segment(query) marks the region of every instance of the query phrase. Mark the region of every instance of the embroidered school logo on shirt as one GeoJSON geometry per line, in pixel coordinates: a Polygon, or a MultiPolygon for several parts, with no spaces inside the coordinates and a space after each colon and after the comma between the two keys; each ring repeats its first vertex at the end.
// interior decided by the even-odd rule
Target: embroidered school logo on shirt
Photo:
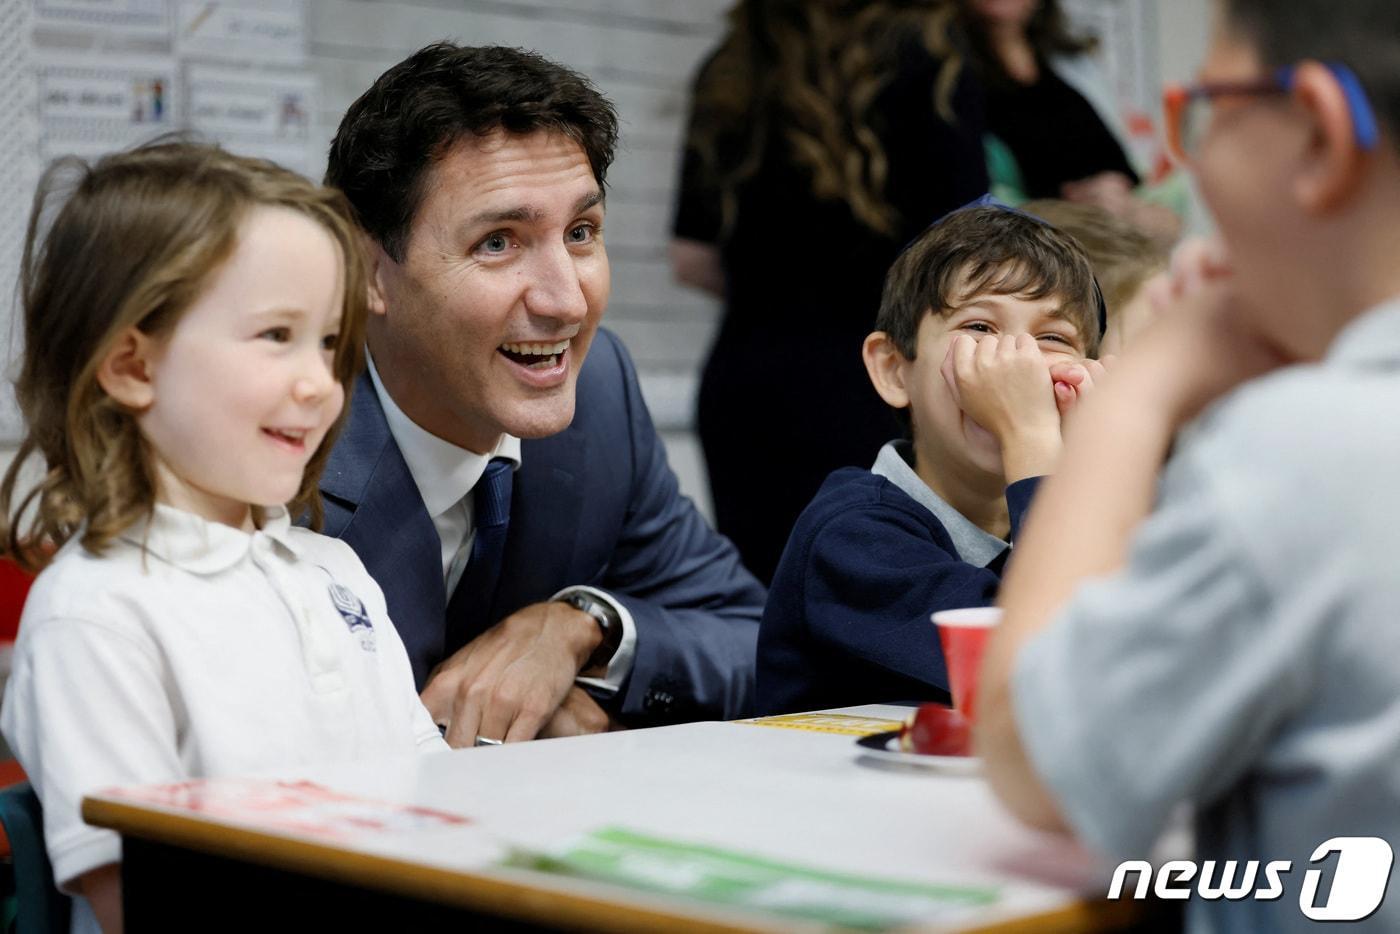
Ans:
{"type": "Polygon", "coordinates": [[[345,621],[351,633],[358,635],[361,647],[366,651],[376,651],[374,631],[363,602],[349,589],[332,580],[328,587],[332,603],[345,621]]]}

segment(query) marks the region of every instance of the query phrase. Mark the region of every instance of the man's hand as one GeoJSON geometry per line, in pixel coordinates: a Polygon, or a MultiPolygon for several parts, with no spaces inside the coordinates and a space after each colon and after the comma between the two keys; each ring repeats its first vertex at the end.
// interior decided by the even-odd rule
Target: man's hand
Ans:
{"type": "Polygon", "coordinates": [[[1175,242],[1181,234],[1182,220],[1174,211],[1164,206],[1147,201],[1135,194],[1132,180],[1121,172],[1107,171],[1075,181],[1062,183],[1060,196],[1067,201],[1093,205],[1112,213],[1165,245],[1175,242]]]}
{"type": "Polygon", "coordinates": [[[1133,182],[1127,175],[1116,171],[1106,171],[1074,181],[1066,182],[1061,185],[1061,197],[1068,201],[1094,205],[1124,218],[1130,213],[1133,196],[1133,182]]]}
{"type": "Polygon", "coordinates": [[[438,723],[447,725],[446,740],[454,748],[471,747],[478,736],[510,742],[534,739],[567,700],[575,678],[603,637],[593,617],[565,603],[553,601],[526,606],[477,637],[437,667],[422,694],[422,701],[438,723]]]}
{"type": "Polygon", "coordinates": [[[592,734],[622,729],[621,725],[610,717],[584,689],[575,686],[570,689],[561,705],[539,733],[539,739],[592,734]]]}

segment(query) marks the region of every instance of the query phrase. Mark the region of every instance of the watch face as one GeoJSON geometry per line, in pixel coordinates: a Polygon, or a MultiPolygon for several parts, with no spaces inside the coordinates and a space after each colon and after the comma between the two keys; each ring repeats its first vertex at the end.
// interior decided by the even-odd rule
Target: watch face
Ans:
{"type": "Polygon", "coordinates": [[[570,594],[565,601],[575,608],[592,616],[597,619],[602,623],[597,603],[586,594],[580,593],[570,594]]]}
{"type": "Polygon", "coordinates": [[[586,593],[576,592],[565,598],[565,602],[586,613],[593,617],[606,634],[622,623],[615,611],[606,603],[597,599],[586,593]]]}

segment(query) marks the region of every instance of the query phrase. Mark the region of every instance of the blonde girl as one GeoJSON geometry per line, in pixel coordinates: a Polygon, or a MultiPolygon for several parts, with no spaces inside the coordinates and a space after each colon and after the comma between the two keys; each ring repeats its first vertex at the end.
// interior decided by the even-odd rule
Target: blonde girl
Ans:
{"type": "Polygon", "coordinates": [[[26,347],[16,391],[28,432],[0,488],[0,540],[14,559],[41,571],[26,604],[0,725],[43,802],[46,841],[58,886],[75,895],[73,930],[120,930],[119,840],[82,822],[82,796],[101,788],[445,747],[415,692],[406,653],[386,614],[382,594],[348,546],[289,524],[298,515],[318,521],[317,481],[362,358],[366,279],[356,230],[341,196],[268,162],[236,156],[211,146],[165,141],[87,164],[65,159],[48,169],[37,194],[20,272],[26,347]],[[43,479],[21,492],[26,460],[43,461],[43,479]]]}

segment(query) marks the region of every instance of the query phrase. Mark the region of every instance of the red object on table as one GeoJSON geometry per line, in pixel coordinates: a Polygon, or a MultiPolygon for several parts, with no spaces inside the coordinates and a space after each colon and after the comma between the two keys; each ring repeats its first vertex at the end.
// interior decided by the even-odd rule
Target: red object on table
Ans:
{"type": "Polygon", "coordinates": [[[900,744],[902,751],[941,756],[971,756],[971,726],[957,710],[933,703],[920,704],[910,721],[901,729],[900,744]]]}
{"type": "Polygon", "coordinates": [[[938,626],[938,631],[955,707],[970,721],[975,720],[977,692],[976,688],[981,663],[991,631],[990,627],[962,626],[946,626],[938,626]]]}

